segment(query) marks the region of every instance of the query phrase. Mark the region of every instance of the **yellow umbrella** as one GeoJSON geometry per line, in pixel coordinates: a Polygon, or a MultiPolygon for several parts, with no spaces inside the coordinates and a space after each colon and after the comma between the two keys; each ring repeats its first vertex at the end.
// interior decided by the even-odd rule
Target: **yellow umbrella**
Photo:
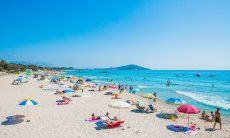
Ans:
{"type": "Polygon", "coordinates": [[[154,95],[151,93],[145,93],[141,95],[142,97],[152,99],[150,98],[154,98],[154,95]]]}

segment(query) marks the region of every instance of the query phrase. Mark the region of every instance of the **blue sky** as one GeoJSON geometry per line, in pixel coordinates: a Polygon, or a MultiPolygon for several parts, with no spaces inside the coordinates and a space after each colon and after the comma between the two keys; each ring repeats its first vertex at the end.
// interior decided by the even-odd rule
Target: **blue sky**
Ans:
{"type": "Polygon", "coordinates": [[[12,61],[43,62],[58,66],[72,66],[80,68],[103,67],[108,67],[129,64],[136,64],[155,69],[230,69],[230,0],[130,0],[71,0],[67,1],[57,0],[49,1],[45,0],[33,1],[29,0],[19,1],[9,1],[0,1],[0,59],[4,59],[12,61]]]}

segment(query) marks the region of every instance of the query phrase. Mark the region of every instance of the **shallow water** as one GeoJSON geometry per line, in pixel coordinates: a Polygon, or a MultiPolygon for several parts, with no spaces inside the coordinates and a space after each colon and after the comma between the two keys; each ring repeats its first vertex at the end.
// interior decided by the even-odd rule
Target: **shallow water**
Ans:
{"type": "Polygon", "coordinates": [[[161,70],[154,71],[150,70],[146,71],[132,71],[110,70],[105,71],[99,70],[83,70],[79,71],[75,70],[70,70],[66,73],[77,76],[89,78],[98,83],[106,83],[111,79],[114,81],[111,83],[118,83],[127,85],[131,85],[138,89],[142,92],[157,92],[159,98],[165,100],[171,97],[178,97],[183,98],[186,102],[194,105],[198,107],[202,110],[211,111],[215,111],[216,107],[220,107],[223,114],[229,116],[230,116],[230,71],[204,71],[206,70],[200,71],[194,71],[185,70],[187,71],[179,70],[161,70]],[[171,83],[170,87],[166,87],[166,83],[169,78],[171,83]],[[193,75],[197,73],[202,73],[200,78],[193,75]],[[216,77],[208,77],[205,75],[213,75],[216,77]]]}

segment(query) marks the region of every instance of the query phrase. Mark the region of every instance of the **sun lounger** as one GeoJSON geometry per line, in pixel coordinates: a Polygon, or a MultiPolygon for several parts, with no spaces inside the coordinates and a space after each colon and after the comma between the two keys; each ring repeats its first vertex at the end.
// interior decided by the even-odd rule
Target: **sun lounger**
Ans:
{"type": "Polygon", "coordinates": [[[69,104],[69,100],[64,100],[64,102],[58,102],[57,105],[65,105],[69,104]]]}
{"type": "Polygon", "coordinates": [[[57,103],[57,105],[66,105],[70,103],[67,102],[59,102],[61,103],[57,103]]]}
{"type": "Polygon", "coordinates": [[[145,107],[142,107],[138,105],[140,104],[136,104],[137,109],[143,112],[145,109],[145,107]]]}
{"type": "Polygon", "coordinates": [[[106,124],[108,128],[108,129],[112,129],[118,127],[125,122],[123,121],[117,121],[111,124],[110,123],[106,123],[106,124]]]}

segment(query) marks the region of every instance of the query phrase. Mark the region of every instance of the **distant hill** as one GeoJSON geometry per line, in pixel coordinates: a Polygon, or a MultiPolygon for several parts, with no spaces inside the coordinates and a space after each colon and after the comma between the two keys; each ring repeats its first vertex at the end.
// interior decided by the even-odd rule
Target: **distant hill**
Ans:
{"type": "Polygon", "coordinates": [[[121,70],[150,70],[150,69],[139,66],[138,65],[130,64],[131,65],[127,65],[114,68],[114,69],[121,70]]]}
{"type": "Polygon", "coordinates": [[[126,65],[118,67],[106,68],[100,68],[98,69],[105,70],[150,70],[150,69],[139,66],[138,65],[130,64],[131,65],[126,65]]]}

